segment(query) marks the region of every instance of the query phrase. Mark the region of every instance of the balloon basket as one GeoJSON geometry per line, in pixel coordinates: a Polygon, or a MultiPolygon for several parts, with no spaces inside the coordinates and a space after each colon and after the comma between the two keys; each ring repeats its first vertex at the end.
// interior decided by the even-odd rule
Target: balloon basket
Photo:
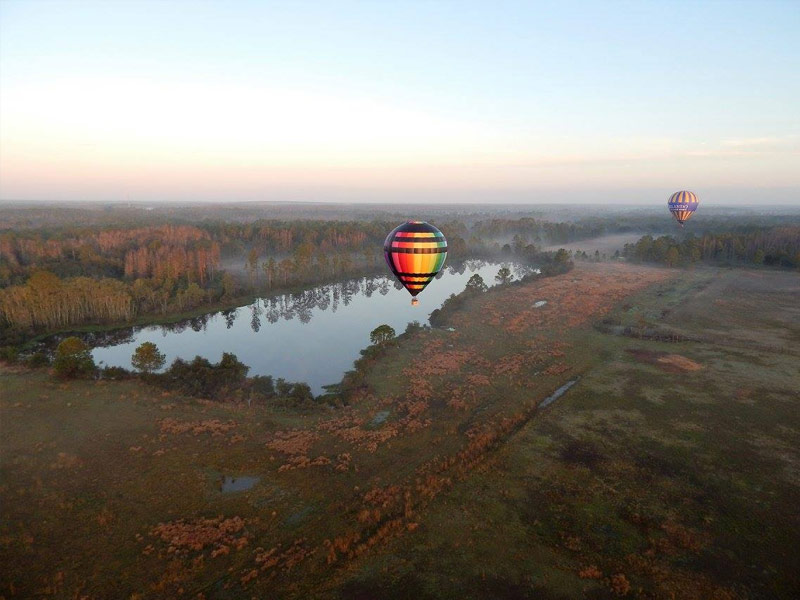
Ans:
{"type": "Polygon", "coordinates": [[[416,298],[412,298],[411,303],[412,306],[416,306],[419,304],[419,300],[416,298]]]}

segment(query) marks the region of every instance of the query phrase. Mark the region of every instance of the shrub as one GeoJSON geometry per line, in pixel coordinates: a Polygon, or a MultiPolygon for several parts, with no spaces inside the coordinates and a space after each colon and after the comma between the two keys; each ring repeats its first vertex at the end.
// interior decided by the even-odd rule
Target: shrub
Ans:
{"type": "Polygon", "coordinates": [[[0,361],[9,364],[13,364],[17,362],[19,358],[19,353],[17,348],[13,346],[4,346],[0,348],[0,361]]]}
{"type": "Polygon", "coordinates": [[[274,397],[276,393],[275,388],[275,384],[271,376],[255,376],[251,378],[250,388],[253,394],[266,398],[270,398],[274,397]]]}
{"type": "Polygon", "coordinates": [[[246,380],[246,375],[249,367],[238,361],[237,357],[231,353],[224,353],[219,363],[213,364],[203,357],[197,356],[189,363],[181,359],[176,359],[164,374],[157,376],[157,381],[167,388],[174,389],[191,396],[215,399],[222,399],[226,395],[242,387],[246,380]]]}
{"type": "Polygon", "coordinates": [[[49,366],[51,361],[47,355],[43,352],[36,352],[26,358],[25,363],[29,368],[39,368],[49,366]]]}
{"type": "Polygon", "coordinates": [[[395,330],[390,326],[386,324],[382,324],[373,330],[370,334],[370,340],[372,344],[379,345],[383,345],[392,340],[396,335],[395,330]]]}
{"type": "Polygon", "coordinates": [[[413,321],[408,323],[406,328],[404,334],[410,336],[423,331],[424,327],[417,321],[413,321]]]}
{"type": "Polygon", "coordinates": [[[56,374],[62,377],[68,378],[72,378],[89,375],[94,372],[96,368],[92,357],[90,348],[81,340],[76,337],[68,337],[61,342],[56,349],[55,358],[53,363],[56,374]]]}
{"type": "Polygon", "coordinates": [[[146,374],[159,370],[165,365],[165,355],[159,352],[158,347],[153,342],[145,342],[137,347],[131,359],[131,362],[134,368],[146,374]]]}
{"type": "Polygon", "coordinates": [[[100,370],[101,378],[105,379],[116,380],[122,380],[131,377],[131,372],[121,367],[113,366],[106,366],[100,370]]]}

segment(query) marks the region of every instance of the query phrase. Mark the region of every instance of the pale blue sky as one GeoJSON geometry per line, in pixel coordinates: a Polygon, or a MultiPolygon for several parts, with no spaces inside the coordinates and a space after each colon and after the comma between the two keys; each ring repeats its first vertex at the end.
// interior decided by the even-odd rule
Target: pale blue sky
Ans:
{"type": "Polygon", "coordinates": [[[0,198],[37,199],[230,200],[477,201],[648,201],[684,187],[718,203],[761,202],[800,202],[800,2],[286,2],[4,1],[0,1],[0,198]]]}

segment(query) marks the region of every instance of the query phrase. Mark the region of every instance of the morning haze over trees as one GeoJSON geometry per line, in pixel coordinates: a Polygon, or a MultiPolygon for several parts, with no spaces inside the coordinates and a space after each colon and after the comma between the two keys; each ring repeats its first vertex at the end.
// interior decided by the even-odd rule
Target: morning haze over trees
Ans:
{"type": "MultiPolygon", "coordinates": [[[[5,340],[23,339],[32,332],[42,333],[90,323],[124,324],[149,315],[165,316],[228,304],[239,298],[380,272],[383,267],[382,243],[393,222],[382,216],[365,221],[319,220],[257,220],[246,223],[220,221],[179,223],[189,217],[172,210],[173,225],[146,226],[117,224],[71,225],[4,229],[0,234],[0,332],[5,340]]],[[[479,212],[467,218],[442,208],[435,221],[447,231],[450,263],[472,257],[513,257],[535,262],[547,262],[540,249],[548,245],[574,243],[606,234],[665,230],[668,226],[660,213],[649,216],[586,216],[562,223],[539,217],[499,217],[479,212]]],[[[677,266],[695,263],[747,263],[797,269],[800,249],[797,226],[779,215],[754,217],[745,221],[724,217],[705,219],[702,232],[655,238],[649,235],[625,248],[622,254],[632,260],[677,266]]],[[[98,221],[110,221],[114,208],[99,214],[88,213],[98,221]]],[[[15,222],[14,210],[6,210],[8,222],[15,222]]]]}
{"type": "Polygon", "coordinates": [[[800,10],[800,0],[678,1],[290,0],[0,1],[0,600],[798,600],[800,596],[800,10]]]}
{"type": "MultiPolygon", "coordinates": [[[[797,512],[791,472],[784,468],[794,415],[797,257],[800,213],[792,210],[737,220],[711,217],[678,232],[660,211],[612,220],[603,210],[552,223],[546,208],[524,217],[507,208],[495,214],[448,207],[430,217],[442,226],[453,249],[444,276],[461,276],[456,292],[400,329],[383,310],[365,332],[351,368],[317,394],[308,383],[259,373],[226,347],[196,348],[168,363],[156,337],[124,352],[135,372],[94,361],[91,346],[134,340],[121,324],[176,320],[162,329],[202,334],[212,312],[226,332],[243,312],[264,350],[274,343],[269,326],[282,318],[309,323],[311,307],[345,306],[357,292],[379,304],[392,287],[375,276],[383,272],[382,243],[395,218],[377,211],[364,221],[286,219],[244,223],[193,219],[173,208],[174,225],[109,222],[113,209],[101,211],[104,223],[4,230],[1,377],[10,392],[2,407],[15,415],[8,443],[23,460],[6,467],[27,485],[11,495],[7,536],[25,550],[5,551],[11,573],[35,571],[49,588],[15,577],[13,590],[81,590],[92,576],[105,598],[122,588],[164,598],[221,585],[233,594],[307,597],[342,576],[344,598],[422,597],[443,571],[460,597],[536,597],[552,572],[563,597],[633,597],[639,587],[655,598],[736,598],[740,573],[753,563],[776,566],[752,575],[745,587],[789,599],[794,579],[788,568],[795,538],[784,524],[797,512]],[[113,557],[128,579],[67,562],[82,579],[72,584],[60,555],[64,538],[88,566],[99,553],[113,557]],[[414,566],[414,576],[383,573],[388,554],[414,566]],[[39,424],[53,418],[52,447],[41,444],[39,424]],[[442,543],[456,549],[457,571],[440,558],[442,543]],[[91,501],[65,502],[63,490],[76,490],[91,501]],[[59,553],[35,567],[29,567],[30,552],[46,555],[59,553]],[[515,584],[538,572],[535,587],[515,584]],[[489,271],[473,272],[472,263],[492,264],[489,271]],[[710,555],[720,567],[707,570],[710,555]]],[[[315,357],[284,351],[313,369],[342,347],[334,341],[315,357]]],[[[299,335],[315,336],[314,323],[299,335]]]]}

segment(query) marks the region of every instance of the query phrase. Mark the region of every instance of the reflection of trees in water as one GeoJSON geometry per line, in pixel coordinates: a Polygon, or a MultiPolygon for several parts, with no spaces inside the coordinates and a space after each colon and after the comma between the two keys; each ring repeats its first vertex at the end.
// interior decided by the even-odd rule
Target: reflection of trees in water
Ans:
{"type": "Polygon", "coordinates": [[[322,311],[326,311],[331,304],[331,293],[330,286],[325,286],[320,288],[317,297],[317,302],[316,306],[322,311]]]}
{"type": "Polygon", "coordinates": [[[447,271],[452,275],[456,274],[463,275],[465,271],[467,266],[465,261],[460,261],[462,262],[452,263],[447,266],[447,271]]]}
{"type": "MultiPolygon", "coordinates": [[[[313,309],[324,311],[329,309],[336,312],[340,303],[348,306],[359,294],[369,298],[377,291],[383,296],[389,293],[392,283],[387,277],[366,277],[359,279],[354,279],[292,293],[259,300],[249,308],[253,311],[251,326],[255,332],[260,328],[260,316],[263,315],[269,323],[275,323],[279,320],[291,320],[296,317],[303,324],[309,323],[313,316],[313,309]]],[[[222,313],[228,324],[228,319],[234,319],[236,315],[227,310],[222,313]]],[[[398,281],[394,286],[398,289],[403,289],[398,281]]]]}
{"type": "Polygon", "coordinates": [[[261,304],[261,300],[256,300],[251,306],[251,329],[256,333],[260,330],[261,326],[261,321],[260,317],[262,313],[261,304]]]}
{"type": "Polygon", "coordinates": [[[186,330],[190,323],[188,320],[181,321],[172,323],[168,323],[161,326],[162,335],[166,336],[167,333],[181,333],[186,330]]]}
{"type": "Polygon", "coordinates": [[[353,297],[363,292],[361,285],[364,280],[351,280],[343,282],[343,300],[346,306],[351,302],[353,297]]]}
{"type": "Polygon", "coordinates": [[[483,268],[488,264],[485,260],[477,259],[472,259],[464,261],[465,265],[470,272],[474,272],[483,268]]]}
{"type": "MultiPolygon", "coordinates": [[[[248,307],[251,312],[250,327],[255,332],[259,332],[262,325],[262,317],[272,325],[281,320],[293,320],[296,316],[301,323],[306,324],[312,320],[314,309],[336,311],[341,303],[348,306],[359,294],[370,299],[376,291],[385,297],[392,289],[403,290],[402,284],[394,277],[379,276],[348,280],[288,294],[274,296],[257,300],[248,307]]],[[[161,325],[160,330],[163,336],[174,333],[180,334],[188,328],[198,332],[207,330],[208,322],[218,315],[224,320],[226,329],[231,329],[240,313],[240,307],[226,310],[213,314],[202,315],[176,322],[161,325]]],[[[81,336],[91,347],[115,346],[135,342],[135,334],[147,327],[136,327],[103,332],[95,332],[81,336]]],[[[462,275],[468,270],[474,272],[490,264],[483,260],[472,259],[447,265],[436,277],[441,277],[446,269],[448,273],[462,275]]],[[[519,278],[534,270],[530,267],[513,264],[514,273],[519,278]]],[[[55,338],[42,343],[48,347],[58,343],[60,339],[55,338]]]]}
{"type": "Polygon", "coordinates": [[[207,329],[207,324],[209,320],[212,315],[206,314],[207,315],[202,315],[191,318],[189,322],[191,327],[195,332],[206,331],[207,329]]]}
{"type": "Polygon", "coordinates": [[[233,325],[238,314],[238,309],[229,309],[221,312],[226,324],[226,329],[231,329],[233,325]]]}
{"type": "Polygon", "coordinates": [[[517,279],[520,279],[525,276],[534,272],[540,272],[540,270],[532,266],[515,263],[511,265],[514,274],[517,279]]]}
{"type": "Polygon", "coordinates": [[[265,315],[269,323],[274,324],[280,319],[281,313],[279,305],[278,297],[273,297],[265,301],[266,308],[265,315]]]}
{"type": "Polygon", "coordinates": [[[313,308],[317,307],[317,295],[320,289],[313,289],[300,293],[292,294],[290,310],[293,310],[301,323],[306,324],[311,320],[313,308]]]}
{"type": "Polygon", "coordinates": [[[365,284],[363,290],[364,295],[368,298],[371,298],[374,292],[377,288],[377,285],[373,279],[369,279],[365,284]]]}
{"type": "MultiPolygon", "coordinates": [[[[134,342],[135,335],[145,327],[130,327],[111,331],[89,332],[80,336],[83,341],[91,348],[116,346],[122,344],[126,344],[134,342]]],[[[59,334],[46,339],[33,345],[35,350],[45,352],[54,350],[69,334],[59,334]]]]}

